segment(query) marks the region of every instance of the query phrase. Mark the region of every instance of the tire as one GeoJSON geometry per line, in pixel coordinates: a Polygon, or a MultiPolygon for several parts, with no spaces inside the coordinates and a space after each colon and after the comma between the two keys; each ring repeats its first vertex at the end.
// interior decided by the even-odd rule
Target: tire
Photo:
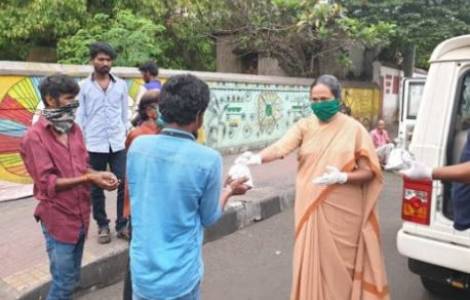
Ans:
{"type": "Polygon", "coordinates": [[[426,277],[420,276],[422,284],[423,284],[424,288],[430,292],[430,293],[442,296],[451,296],[460,299],[460,297],[464,297],[466,295],[468,296],[467,292],[457,288],[455,288],[450,285],[446,283],[433,280],[426,277]]]}

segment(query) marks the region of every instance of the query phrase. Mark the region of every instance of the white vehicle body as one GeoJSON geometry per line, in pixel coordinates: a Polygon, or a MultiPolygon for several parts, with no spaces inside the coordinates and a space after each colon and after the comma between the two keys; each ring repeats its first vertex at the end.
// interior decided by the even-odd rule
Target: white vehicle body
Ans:
{"type": "MultiPolygon", "coordinates": [[[[416,159],[430,166],[442,166],[457,163],[467,138],[467,134],[470,127],[470,35],[466,35],[447,40],[440,44],[434,51],[430,60],[431,64],[424,88],[423,96],[414,125],[414,131],[409,149],[416,159]]],[[[397,235],[397,246],[400,253],[410,259],[410,269],[421,276],[426,287],[432,290],[429,286],[429,280],[436,283],[447,284],[461,288],[469,288],[470,272],[470,230],[458,231],[453,228],[452,212],[451,183],[444,183],[437,180],[429,184],[429,190],[433,192],[430,198],[428,225],[406,219],[397,235]]]]}

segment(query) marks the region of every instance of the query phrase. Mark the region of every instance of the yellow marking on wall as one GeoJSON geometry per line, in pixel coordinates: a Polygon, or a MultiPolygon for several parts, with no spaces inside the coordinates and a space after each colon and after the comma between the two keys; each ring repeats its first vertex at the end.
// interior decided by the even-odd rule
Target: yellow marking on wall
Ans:
{"type": "Polygon", "coordinates": [[[13,86],[20,81],[25,79],[25,77],[23,76],[0,76],[0,100],[1,102],[11,87],[13,86]]]}

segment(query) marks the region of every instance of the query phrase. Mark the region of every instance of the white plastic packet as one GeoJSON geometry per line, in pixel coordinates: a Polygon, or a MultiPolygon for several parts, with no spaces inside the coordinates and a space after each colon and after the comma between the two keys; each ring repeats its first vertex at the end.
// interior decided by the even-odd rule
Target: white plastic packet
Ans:
{"type": "Polygon", "coordinates": [[[248,180],[245,184],[252,188],[254,187],[252,176],[249,167],[244,164],[236,163],[229,169],[228,176],[235,180],[245,177],[249,179],[248,180]]]}
{"type": "Polygon", "coordinates": [[[388,160],[391,153],[395,147],[394,144],[390,143],[381,146],[376,149],[376,153],[381,163],[386,163],[388,160]]]}
{"type": "Polygon", "coordinates": [[[394,148],[390,153],[385,166],[384,169],[388,171],[397,171],[410,168],[411,164],[414,160],[413,156],[406,150],[401,148],[394,148]]]}

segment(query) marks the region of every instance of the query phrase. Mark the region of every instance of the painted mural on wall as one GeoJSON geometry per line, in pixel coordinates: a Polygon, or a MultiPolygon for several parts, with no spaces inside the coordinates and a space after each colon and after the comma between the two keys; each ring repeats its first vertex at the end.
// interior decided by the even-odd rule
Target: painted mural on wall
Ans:
{"type": "Polygon", "coordinates": [[[204,128],[208,145],[219,149],[247,147],[265,144],[279,138],[294,122],[310,113],[308,105],[308,86],[296,86],[225,82],[210,82],[211,101],[205,117],[204,128]]]}
{"type": "MultiPolygon", "coordinates": [[[[11,76],[0,76],[0,192],[0,200],[11,199],[27,196],[32,194],[31,179],[25,168],[19,153],[19,147],[21,138],[25,133],[27,129],[38,116],[42,105],[38,87],[41,77],[11,76]]],[[[127,79],[130,98],[130,112],[135,110],[135,99],[142,84],[142,79],[127,79]]],[[[82,78],[77,78],[78,82],[82,78]]]]}
{"type": "MultiPolygon", "coordinates": [[[[300,119],[310,114],[308,95],[308,86],[282,85],[216,81],[208,82],[211,89],[211,101],[206,113],[203,131],[201,135],[205,137],[205,143],[211,147],[223,150],[227,149],[238,150],[266,145],[282,136],[290,126],[300,119]]],[[[31,194],[31,180],[24,166],[19,153],[19,144],[21,138],[33,121],[34,117],[38,115],[41,107],[40,95],[38,89],[40,77],[15,76],[0,76],[0,190],[13,190],[18,193],[8,193],[8,197],[18,197],[31,194]]],[[[370,128],[378,117],[380,108],[380,91],[376,88],[365,88],[345,87],[343,91],[343,98],[346,104],[352,108],[353,116],[360,120],[366,127],[370,128]]],[[[130,112],[135,111],[135,99],[138,94],[142,84],[142,80],[137,78],[127,78],[130,97],[130,112]]]]}

